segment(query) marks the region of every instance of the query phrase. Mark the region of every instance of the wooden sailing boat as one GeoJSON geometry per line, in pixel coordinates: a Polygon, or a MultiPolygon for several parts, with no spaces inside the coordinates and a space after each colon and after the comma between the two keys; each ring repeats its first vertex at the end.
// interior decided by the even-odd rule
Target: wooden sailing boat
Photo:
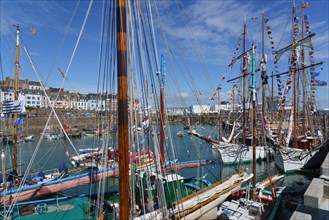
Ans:
{"type": "Polygon", "coordinates": [[[322,62],[314,63],[312,39],[315,35],[305,28],[305,20],[304,11],[309,5],[305,3],[301,6],[302,14],[302,26],[301,31],[302,39],[298,41],[299,27],[295,4],[293,7],[293,43],[275,52],[275,64],[278,65],[279,59],[284,52],[291,51],[290,62],[290,68],[288,72],[278,73],[272,76],[279,77],[288,74],[288,78],[284,92],[280,92],[281,96],[280,104],[279,108],[280,122],[276,128],[270,127],[268,120],[268,132],[267,137],[268,143],[275,151],[275,162],[278,168],[285,172],[291,172],[303,169],[312,169],[320,166],[329,150],[329,140],[322,141],[318,134],[316,126],[315,128],[313,115],[315,111],[315,105],[311,104],[308,108],[307,105],[312,102],[312,96],[306,97],[307,91],[315,92],[314,83],[315,80],[312,73],[316,66],[320,65],[322,62]],[[291,83],[293,84],[293,105],[291,110],[285,110],[285,101],[290,91],[291,83]],[[302,79],[303,99],[301,109],[298,96],[299,90],[299,79],[302,79]],[[309,48],[309,54],[312,58],[308,66],[306,63],[306,48],[309,48]],[[311,88],[306,85],[307,78],[311,78],[311,88]],[[307,36],[305,38],[305,32],[307,32],[307,36]],[[310,69],[311,71],[307,74],[310,69]]]}
{"type": "MultiPolygon", "coordinates": [[[[284,177],[283,175],[281,176],[276,175],[270,176],[266,179],[258,183],[256,181],[256,174],[257,176],[256,167],[256,151],[257,129],[257,123],[256,125],[257,117],[256,92],[255,62],[254,55],[254,49],[255,47],[253,43],[252,48],[251,60],[252,92],[252,134],[253,142],[252,146],[253,170],[253,177],[251,186],[249,190],[236,200],[225,201],[219,208],[218,213],[218,219],[237,219],[241,220],[246,219],[253,219],[258,218],[263,219],[267,218],[265,210],[265,202],[274,202],[277,192],[273,190],[271,194],[265,196],[262,192],[266,187],[270,186],[284,177]]],[[[271,208],[271,206],[267,206],[267,210],[271,208]]]]}
{"type": "MultiPolygon", "coordinates": [[[[242,68],[241,75],[237,77],[228,80],[227,82],[232,82],[241,79],[243,80],[242,119],[242,124],[240,128],[240,132],[236,133],[238,121],[233,121],[231,129],[232,129],[228,138],[222,137],[221,141],[206,137],[198,133],[194,129],[190,133],[212,144],[212,147],[220,152],[222,161],[226,165],[240,163],[249,163],[253,161],[252,141],[256,140],[257,144],[256,149],[256,155],[259,160],[264,160],[270,152],[266,146],[262,145],[259,140],[259,134],[257,139],[253,139],[251,133],[251,129],[249,129],[249,135],[247,135],[247,112],[247,84],[246,86],[247,76],[251,74],[247,72],[248,68],[247,64],[247,60],[251,53],[253,49],[246,50],[246,22],[244,22],[243,28],[243,32],[240,38],[243,40],[243,50],[242,54],[238,56],[233,58],[228,66],[228,69],[232,69],[233,65],[239,60],[242,59],[242,68]],[[237,139],[241,132],[242,136],[240,143],[232,143],[232,139],[237,139]]],[[[235,95],[233,93],[233,107],[235,95]]],[[[231,91],[234,91],[235,87],[234,85],[231,91]]]]}

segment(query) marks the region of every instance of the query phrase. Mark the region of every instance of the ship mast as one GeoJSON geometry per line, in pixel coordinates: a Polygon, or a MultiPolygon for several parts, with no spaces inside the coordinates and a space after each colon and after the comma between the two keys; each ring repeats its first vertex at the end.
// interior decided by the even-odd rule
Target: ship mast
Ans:
{"type": "MultiPolygon", "coordinates": [[[[244,55],[243,60],[243,68],[242,72],[243,80],[243,114],[242,121],[243,135],[242,144],[245,144],[246,142],[246,78],[247,74],[246,61],[246,55],[244,55]]],[[[243,40],[243,53],[247,52],[246,51],[246,20],[244,20],[243,40]]]]}
{"type": "Polygon", "coordinates": [[[119,219],[129,219],[129,165],[128,138],[128,92],[127,69],[127,53],[126,20],[126,4],[125,0],[116,0],[117,26],[117,58],[118,90],[118,133],[119,167],[119,193],[120,197],[119,208],[120,206],[119,215],[119,219]]]}
{"type": "MultiPolygon", "coordinates": [[[[298,134],[297,127],[297,49],[296,47],[292,47],[294,48],[293,51],[292,62],[294,87],[293,90],[293,124],[294,136],[293,147],[297,147],[297,138],[298,134]]],[[[296,15],[296,9],[294,4],[293,11],[293,30],[294,30],[293,44],[294,46],[297,42],[297,36],[295,36],[298,28],[297,20],[296,15]]]]}
{"type": "MultiPolygon", "coordinates": [[[[265,13],[262,13],[262,60],[261,65],[262,83],[262,119],[263,123],[265,119],[266,105],[266,89],[267,83],[266,66],[266,59],[264,49],[264,37],[265,19],[265,13]]],[[[261,131],[263,131],[263,135],[264,134],[264,130],[261,131]]],[[[262,136],[264,137],[264,135],[262,136]]]]}
{"type": "Polygon", "coordinates": [[[252,100],[253,118],[252,126],[253,130],[252,132],[253,136],[253,188],[255,188],[256,184],[256,149],[257,131],[257,127],[256,122],[257,118],[256,99],[256,85],[255,70],[255,66],[254,61],[255,63],[254,52],[254,41],[252,44],[252,52],[251,65],[252,69],[251,73],[252,79],[252,100]]]}
{"type": "Polygon", "coordinates": [[[165,162],[164,147],[165,138],[164,125],[165,118],[164,109],[164,88],[165,82],[164,65],[163,56],[161,56],[161,64],[160,81],[161,85],[160,92],[160,158],[160,162],[162,166],[165,162]]]}
{"type": "MultiPolygon", "coordinates": [[[[303,67],[305,66],[305,49],[303,45],[302,47],[301,53],[302,59],[302,66],[303,70],[302,71],[303,74],[302,75],[303,100],[303,124],[302,129],[303,135],[306,135],[306,99],[306,69],[304,68],[303,67]]],[[[302,8],[302,39],[304,39],[304,24],[305,20],[304,15],[304,9],[305,7],[303,3],[302,8]]]]}
{"type": "MultiPolygon", "coordinates": [[[[19,92],[18,93],[19,87],[19,61],[20,41],[20,36],[19,38],[20,29],[19,25],[15,25],[16,29],[16,40],[15,59],[15,83],[14,100],[16,101],[18,100],[19,92]]],[[[17,145],[17,130],[18,124],[17,126],[15,122],[14,124],[14,128],[13,139],[14,137],[13,144],[13,170],[15,174],[17,171],[18,166],[17,161],[17,150],[18,152],[17,145]]],[[[16,111],[14,114],[14,123],[18,117],[18,113],[16,111]]]]}

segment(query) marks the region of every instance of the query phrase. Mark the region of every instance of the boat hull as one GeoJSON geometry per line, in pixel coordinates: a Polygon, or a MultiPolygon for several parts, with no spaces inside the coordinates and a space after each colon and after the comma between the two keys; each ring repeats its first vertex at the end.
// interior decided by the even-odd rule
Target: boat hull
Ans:
{"type": "MultiPolygon", "coordinates": [[[[214,143],[212,144],[212,148],[217,150],[220,152],[222,161],[223,161],[224,165],[227,165],[239,163],[250,163],[253,159],[253,150],[252,146],[247,146],[239,144],[234,144],[221,142],[218,144],[214,143]]],[[[266,159],[267,154],[267,150],[265,146],[256,146],[256,156],[257,160],[262,160],[266,159]]]]}
{"type": "Polygon", "coordinates": [[[8,190],[5,195],[1,193],[0,201],[0,205],[6,204],[12,204],[17,202],[21,202],[34,199],[40,197],[48,195],[54,193],[66,190],[80,186],[86,185],[97,182],[106,178],[118,175],[119,172],[117,167],[110,168],[101,171],[99,170],[92,173],[88,173],[72,176],[43,183],[27,186],[17,189],[12,190],[8,190]]]}
{"type": "Polygon", "coordinates": [[[316,169],[320,167],[329,151],[329,140],[327,140],[319,149],[310,151],[309,150],[293,148],[288,147],[284,148],[280,148],[276,147],[273,148],[274,152],[274,157],[275,163],[278,168],[285,173],[294,172],[302,170],[312,169],[316,169]]]}

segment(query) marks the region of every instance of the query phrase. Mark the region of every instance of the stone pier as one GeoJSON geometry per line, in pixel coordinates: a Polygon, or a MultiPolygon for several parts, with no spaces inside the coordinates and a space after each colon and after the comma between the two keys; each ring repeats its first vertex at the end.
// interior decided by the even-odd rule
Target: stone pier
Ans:
{"type": "Polygon", "coordinates": [[[292,220],[309,219],[329,219],[329,155],[328,153],[320,169],[320,178],[314,178],[304,194],[304,203],[299,205],[296,210],[293,214],[290,219],[292,220]]]}

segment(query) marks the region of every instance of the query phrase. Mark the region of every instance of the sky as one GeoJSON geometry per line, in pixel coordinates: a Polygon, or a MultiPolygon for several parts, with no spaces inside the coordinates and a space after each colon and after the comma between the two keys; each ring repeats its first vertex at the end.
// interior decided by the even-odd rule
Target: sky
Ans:
{"type": "MultiPolygon", "coordinates": [[[[173,106],[180,100],[182,104],[177,105],[206,104],[216,104],[211,98],[216,92],[216,88],[220,85],[220,100],[229,100],[231,92],[232,84],[225,82],[229,79],[236,77],[239,73],[240,64],[236,63],[230,72],[226,70],[237,47],[237,43],[242,31],[244,19],[247,27],[246,48],[250,48],[253,40],[257,46],[256,56],[260,56],[261,40],[261,22],[260,18],[263,12],[268,21],[276,50],[284,47],[291,43],[291,12],[294,1],[300,14],[301,1],[275,0],[258,1],[254,0],[201,0],[197,1],[187,0],[171,0],[165,1],[157,0],[150,2],[154,9],[152,12],[158,49],[158,53],[163,55],[166,62],[166,82],[167,102],[173,106]],[[221,80],[224,75],[226,80],[221,80]]],[[[86,0],[76,1],[68,1],[0,0],[1,77],[14,76],[14,58],[15,24],[19,24],[21,28],[21,39],[40,75],[41,80],[51,87],[61,87],[63,78],[57,67],[68,73],[63,85],[68,91],[84,93],[96,93],[102,1],[98,0],[91,2],[86,0]],[[81,38],[78,38],[86,17],[87,17],[81,38]],[[36,30],[36,35],[31,35],[31,26],[36,30]]],[[[329,56],[329,47],[328,16],[329,6],[327,0],[310,0],[305,12],[309,20],[311,31],[317,35],[313,38],[315,62],[325,62],[315,70],[321,73],[316,79],[329,82],[328,66],[329,56]]],[[[22,47],[20,79],[38,80],[22,47]]],[[[329,86],[317,87],[316,99],[319,108],[329,108],[329,86]]],[[[269,75],[274,67],[271,47],[267,33],[265,33],[265,52],[268,57],[267,71],[269,75]]],[[[281,58],[280,71],[287,72],[287,59],[281,58]]],[[[256,84],[261,85],[258,78],[256,84]]],[[[239,52],[243,49],[240,45],[239,52]]]]}

